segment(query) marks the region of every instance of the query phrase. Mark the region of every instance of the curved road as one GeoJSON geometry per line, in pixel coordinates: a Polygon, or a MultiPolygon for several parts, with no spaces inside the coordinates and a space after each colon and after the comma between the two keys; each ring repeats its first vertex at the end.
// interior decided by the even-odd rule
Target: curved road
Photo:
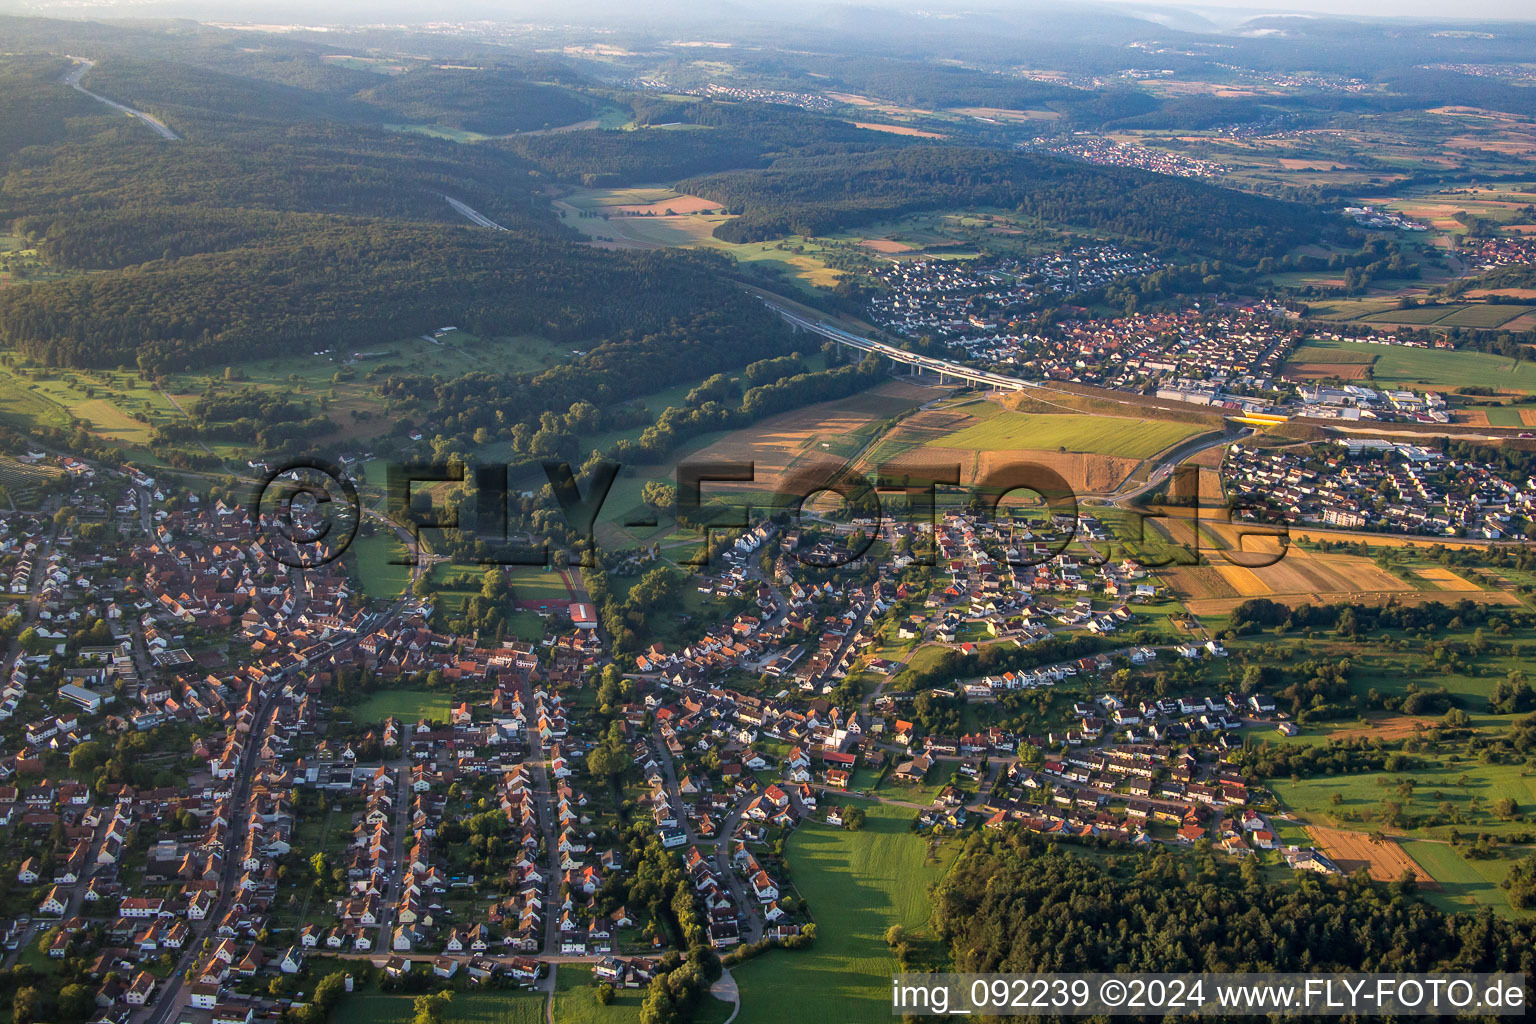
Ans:
{"type": "Polygon", "coordinates": [[[1255,428],[1247,427],[1234,431],[1229,428],[1216,438],[1203,435],[1182,443],[1163,456],[1145,484],[1139,485],[1128,491],[1117,491],[1105,496],[1111,506],[1122,507],[1125,503],[1154,490],[1170,477],[1177,466],[1196,455],[1213,448],[1224,447],[1252,434],[1255,428]]]}
{"type": "Polygon", "coordinates": [[[62,78],[63,83],[96,100],[123,113],[138,119],[147,125],[164,139],[168,141],[179,141],[180,137],[158,118],[144,112],[131,108],[86,89],[81,83],[84,73],[94,66],[94,62],[83,58],[70,57],[77,65],[62,78]]]}

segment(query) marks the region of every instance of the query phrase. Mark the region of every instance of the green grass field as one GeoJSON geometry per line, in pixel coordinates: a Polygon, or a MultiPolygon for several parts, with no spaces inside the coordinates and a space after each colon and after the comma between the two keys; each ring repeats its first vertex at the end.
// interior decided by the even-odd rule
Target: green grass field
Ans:
{"type": "Polygon", "coordinates": [[[810,948],[794,951],[771,951],[732,970],[743,995],[739,1024],[779,1024],[784,1021],[881,1022],[890,1021],[889,984],[897,965],[882,937],[893,923],[913,931],[924,928],[929,915],[925,886],[943,876],[944,864],[927,860],[926,842],[907,833],[910,810],[869,803],[863,831],[846,832],[807,821],[789,838],[787,856],[795,886],[806,899],[817,921],[818,937],[810,948]]]}
{"type": "MultiPolygon", "coordinates": [[[[545,994],[512,990],[480,992],[456,992],[444,1017],[445,1024],[544,1024],[545,994]]],[[[409,1024],[413,1017],[413,996],[384,994],[376,990],[349,995],[339,1003],[332,1016],[332,1024],[409,1024]]]]}
{"type": "Polygon", "coordinates": [[[1372,346],[1382,350],[1372,369],[1372,377],[1378,383],[1389,386],[1414,385],[1430,388],[1451,388],[1469,386],[1483,386],[1530,392],[1536,390],[1536,362],[1519,362],[1500,356],[1478,352],[1422,349],[1399,346],[1372,346]]]}
{"type": "Polygon", "coordinates": [[[512,587],[516,600],[542,600],[567,601],[572,599],[571,591],[560,573],[552,569],[547,571],[539,567],[518,567],[508,566],[503,570],[508,584],[512,587]]]}
{"type": "Polygon", "coordinates": [[[935,446],[983,451],[1064,449],[1068,451],[1136,458],[1147,458],[1200,432],[1200,427],[1188,424],[1142,419],[1129,419],[1073,414],[1051,414],[1002,412],[985,421],[932,441],[935,446]]]}
{"type": "Polygon", "coordinates": [[[382,721],[385,717],[393,716],[405,723],[414,723],[423,717],[447,723],[450,714],[451,700],[449,693],[436,691],[418,690],[395,690],[373,693],[353,711],[354,719],[361,722],[382,721]]]}
{"type": "Polygon", "coordinates": [[[1518,408],[1506,406],[1488,407],[1483,410],[1486,414],[1489,424],[1493,426],[1512,427],[1520,427],[1525,425],[1518,408]]]}
{"type": "Polygon", "coordinates": [[[1352,342],[1343,342],[1330,339],[1316,339],[1305,343],[1292,354],[1289,361],[1298,363],[1367,364],[1372,363],[1384,346],[1352,342]]]}
{"type": "Polygon", "coordinates": [[[391,531],[380,530],[369,536],[359,535],[350,549],[355,553],[360,584],[365,594],[371,598],[385,599],[399,596],[410,580],[410,566],[392,561],[408,556],[408,551],[391,531]]]}
{"type": "Polygon", "coordinates": [[[1428,306],[1406,309],[1392,309],[1359,317],[1359,321],[1373,323],[1392,323],[1416,325],[1426,325],[1433,324],[1454,313],[1458,313],[1468,307],[1460,305],[1456,306],[1428,306]]]}
{"type": "Polygon", "coordinates": [[[1456,848],[1445,842],[1420,840],[1404,843],[1404,850],[1435,879],[1440,888],[1422,890],[1428,901],[1446,912],[1472,911],[1487,906],[1502,916],[1514,916],[1518,913],[1510,906],[1505,892],[1499,885],[1513,865],[1513,861],[1503,857],[1486,860],[1466,858],[1456,848]]]}
{"type": "Polygon", "coordinates": [[[1465,758],[1394,774],[1376,773],[1312,777],[1296,781],[1276,779],[1270,782],[1283,805],[1311,823],[1365,831],[1381,827],[1377,813],[1384,799],[1400,802],[1407,814],[1432,815],[1444,803],[1460,815],[1463,823],[1408,830],[1409,837],[1445,839],[1454,828],[1464,835],[1485,832],[1496,835],[1529,831],[1529,820],[1504,821],[1493,813],[1493,805],[1505,796],[1515,799],[1525,818],[1536,806],[1536,772],[1521,765],[1484,765],[1465,758]],[[1397,788],[1401,778],[1416,781],[1411,798],[1404,799],[1397,788]],[[1350,812],[1371,817],[1367,820],[1344,817],[1350,812]],[[1342,798],[1338,806],[1331,802],[1335,792],[1342,798]]]}
{"type": "Polygon", "coordinates": [[[614,1001],[606,1007],[597,1001],[596,988],[592,984],[592,968],[573,964],[561,964],[556,970],[556,989],[552,1011],[556,1024],[638,1024],[644,995],[644,989],[617,989],[614,1001]]]}
{"type": "Polygon", "coordinates": [[[1496,328],[1521,315],[1530,311],[1531,307],[1508,304],[1482,303],[1470,305],[1448,315],[1435,323],[1442,326],[1457,326],[1487,329],[1496,328]]]}
{"type": "Polygon", "coordinates": [[[1343,341],[1325,340],[1310,342],[1292,356],[1291,362],[1349,364],[1374,362],[1370,372],[1371,383],[1387,387],[1414,386],[1431,389],[1447,389],[1471,386],[1495,387],[1512,391],[1536,392],[1536,363],[1525,361],[1518,363],[1506,357],[1473,351],[1459,351],[1343,341]]]}

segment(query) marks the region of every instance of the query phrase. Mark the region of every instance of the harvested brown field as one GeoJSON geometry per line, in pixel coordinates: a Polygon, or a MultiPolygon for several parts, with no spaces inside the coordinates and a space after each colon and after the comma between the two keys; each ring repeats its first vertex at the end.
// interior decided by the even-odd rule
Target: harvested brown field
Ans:
{"type": "Polygon", "coordinates": [[[699,461],[750,461],[755,463],[755,481],[749,485],[711,484],[721,490],[740,489],[763,491],[773,489],[788,468],[798,462],[816,459],[841,462],[859,454],[862,436],[868,436],[872,425],[945,394],[940,390],[893,379],[854,397],[809,406],[770,418],[725,435],[689,457],[699,461]]]}
{"type": "Polygon", "coordinates": [[[627,204],[602,208],[607,212],[617,215],[651,215],[662,216],[669,212],[675,215],[689,214],[720,209],[722,204],[718,202],[691,195],[679,195],[674,198],[670,198],[650,203],[627,204]]]}
{"type": "Polygon", "coordinates": [[[1477,409],[1463,409],[1454,411],[1454,423],[1475,426],[1490,426],[1486,411],[1477,409]]]}
{"type": "Polygon", "coordinates": [[[1278,158],[1278,162],[1282,168],[1289,170],[1318,170],[1323,171],[1346,170],[1352,169],[1350,165],[1330,160],[1321,160],[1294,158],[1278,158]]]}
{"type": "Polygon", "coordinates": [[[1527,155],[1536,152],[1536,140],[1528,136],[1518,135],[1510,137],[1492,138],[1476,135],[1462,135],[1448,138],[1445,144],[1448,148],[1482,150],[1510,155],[1527,155]]]}
{"type": "MultiPolygon", "coordinates": [[[[1495,289],[1475,289],[1463,293],[1463,297],[1470,299],[1482,299],[1492,295],[1505,296],[1513,298],[1536,299],[1536,288],[1497,288],[1495,289]]],[[[1522,225],[1524,226],[1510,226],[1508,230],[1515,230],[1520,227],[1526,228],[1532,231],[1536,231],[1536,225],[1522,225]]]]}
{"type": "Polygon", "coordinates": [[[947,134],[921,130],[910,126],[856,121],[851,123],[856,127],[863,129],[905,136],[933,139],[947,138],[947,134]]]}
{"type": "Polygon", "coordinates": [[[1345,740],[1359,738],[1375,739],[1387,742],[1411,738],[1423,729],[1435,728],[1443,724],[1439,718],[1417,717],[1385,712],[1375,712],[1367,715],[1365,725],[1356,725],[1330,730],[1327,735],[1330,740],[1336,739],[1345,740]]]}
{"type": "Polygon", "coordinates": [[[1197,454],[1193,457],[1185,460],[1184,464],[1211,469],[1218,469],[1226,454],[1226,448],[1220,447],[1207,449],[1197,454]]]}
{"type": "Polygon", "coordinates": [[[1080,495],[1112,492],[1142,463],[1139,459],[1084,453],[1062,453],[1055,450],[1020,449],[1003,452],[994,451],[980,452],[972,450],[929,445],[909,447],[899,453],[892,453],[882,444],[873,448],[861,465],[861,471],[869,473],[882,461],[893,461],[913,467],[938,468],[959,465],[961,486],[971,486],[979,481],[992,479],[1007,467],[1022,464],[1045,467],[1060,475],[1074,492],[1080,495]]]}
{"type": "Polygon", "coordinates": [[[1158,571],[1170,588],[1192,612],[1196,612],[1194,605],[1218,601],[1230,601],[1233,608],[1247,598],[1238,598],[1232,587],[1216,569],[1210,566],[1176,566],[1158,571]]]}
{"type": "Polygon", "coordinates": [[[1434,584],[1438,589],[1448,591],[1478,591],[1483,588],[1447,569],[1439,567],[1415,569],[1415,574],[1421,578],[1434,584]]]}
{"type": "MultiPolygon", "coordinates": [[[[1444,602],[1447,598],[1445,592],[1408,590],[1385,592],[1378,591],[1341,593],[1322,596],[1322,603],[1350,602],[1365,605],[1380,605],[1391,601],[1397,605],[1408,606],[1444,602]]],[[[1195,615],[1228,615],[1245,601],[1253,599],[1242,597],[1202,599],[1192,597],[1181,601],[1189,612],[1195,615]]],[[[1517,606],[1522,603],[1512,594],[1490,591],[1461,594],[1459,597],[1483,604],[1507,606],[1517,606]]],[[[1294,608],[1302,604],[1320,604],[1318,596],[1301,594],[1270,594],[1267,599],[1294,608]]],[[[1172,579],[1169,587],[1173,589],[1172,579]]]]}
{"type": "Polygon", "coordinates": [[[1411,871],[1420,886],[1438,887],[1438,883],[1406,853],[1395,839],[1385,836],[1375,843],[1367,833],[1347,831],[1317,826],[1309,826],[1308,831],[1322,851],[1328,855],[1344,872],[1351,873],[1362,867],[1368,868],[1371,879],[1382,882],[1394,881],[1406,871],[1411,871]]]}
{"type": "Polygon", "coordinates": [[[1524,425],[1529,426],[1536,426],[1536,408],[1519,409],[1521,419],[1524,425]]]}
{"type": "Polygon", "coordinates": [[[1360,542],[1379,547],[1392,547],[1415,546],[1426,549],[1437,545],[1453,549],[1475,548],[1483,549],[1495,546],[1488,541],[1436,537],[1432,536],[1412,537],[1352,531],[1341,531],[1306,528],[1292,528],[1289,535],[1294,539],[1316,541],[1322,540],[1360,542]]]}
{"type": "Polygon", "coordinates": [[[1267,596],[1272,592],[1269,586],[1261,580],[1255,571],[1244,567],[1224,564],[1216,564],[1215,569],[1221,576],[1239,595],[1244,597],[1267,596]]]}
{"type": "Polygon", "coordinates": [[[1009,452],[981,452],[980,467],[983,478],[1008,465],[1026,463],[1043,466],[1060,474],[1074,491],[1080,494],[1108,493],[1113,491],[1140,465],[1142,460],[1115,456],[1083,453],[1062,453],[1052,450],[1021,450],[1009,452]]]}
{"type": "Polygon", "coordinates": [[[882,253],[896,253],[913,251],[914,247],[891,239],[883,238],[861,240],[860,246],[882,253]]]}
{"type": "Polygon", "coordinates": [[[1367,378],[1371,365],[1367,363],[1319,363],[1307,362],[1288,364],[1283,374],[1286,378],[1301,380],[1313,380],[1329,378],[1336,378],[1348,380],[1361,380],[1367,378]]]}
{"type": "Polygon", "coordinates": [[[1041,109],[1018,110],[988,107],[951,107],[948,112],[979,118],[1001,121],[1022,122],[1032,120],[1059,120],[1062,115],[1058,112],[1041,109]]]}
{"type": "MultiPolygon", "coordinates": [[[[1261,596],[1292,606],[1304,603],[1327,604],[1348,601],[1380,604],[1390,599],[1409,604],[1434,600],[1448,589],[1482,603],[1504,604],[1517,603],[1512,595],[1482,590],[1457,576],[1462,585],[1456,587],[1451,579],[1434,579],[1441,590],[1419,591],[1414,585],[1375,565],[1371,559],[1362,556],[1305,551],[1293,543],[1273,565],[1233,563],[1259,562],[1279,551],[1278,542],[1250,534],[1238,545],[1240,531],[1254,528],[1202,520],[1200,529],[1201,549],[1212,565],[1203,572],[1181,566],[1161,571],[1169,587],[1194,614],[1223,614],[1249,598],[1261,596]]],[[[1193,534],[1189,521],[1161,520],[1160,527],[1179,544],[1191,545],[1193,534]]]]}

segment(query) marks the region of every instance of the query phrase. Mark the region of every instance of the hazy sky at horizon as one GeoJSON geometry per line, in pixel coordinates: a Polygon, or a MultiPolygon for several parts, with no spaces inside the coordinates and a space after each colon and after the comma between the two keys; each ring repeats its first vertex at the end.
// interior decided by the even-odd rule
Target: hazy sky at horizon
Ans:
{"type": "Polygon", "coordinates": [[[1441,0],[1271,0],[1265,3],[1255,3],[1250,0],[1202,0],[1198,3],[1169,3],[1164,0],[1113,0],[1130,8],[1144,7],[1181,8],[1199,13],[1219,11],[1223,22],[1240,14],[1295,13],[1382,18],[1421,18],[1439,21],[1492,20],[1536,21],[1536,4],[1529,0],[1467,0],[1450,8],[1441,0]]]}
{"type": "MultiPolygon", "coordinates": [[[[154,16],[168,8],[184,10],[203,20],[261,21],[267,16],[286,21],[302,10],[314,15],[306,23],[370,23],[370,7],[377,11],[377,21],[422,23],[439,20],[474,19],[585,22],[594,14],[612,12],[620,22],[636,12],[625,0],[442,0],[430,5],[417,0],[328,0],[317,5],[311,0],[13,0],[0,0],[0,10],[27,11],[74,17],[154,16]]],[[[1180,11],[1195,13],[1227,29],[1248,18],[1270,14],[1313,14],[1323,16],[1420,19],[1441,22],[1488,20],[1536,21],[1536,0],[1467,0],[1450,7],[1439,0],[1126,0],[1022,0],[1024,8],[1044,6],[1066,15],[1079,8],[1086,16],[1110,6],[1164,24],[1177,24],[1180,11]]],[[[895,11],[971,13],[1007,11],[1010,0],[770,0],[757,13],[766,22],[794,23],[817,19],[817,14],[844,8],[883,8],[895,11]]],[[[666,0],[639,8],[653,14],[666,10],[666,0]]],[[[683,0],[683,7],[697,8],[700,0],[683,0]]]]}

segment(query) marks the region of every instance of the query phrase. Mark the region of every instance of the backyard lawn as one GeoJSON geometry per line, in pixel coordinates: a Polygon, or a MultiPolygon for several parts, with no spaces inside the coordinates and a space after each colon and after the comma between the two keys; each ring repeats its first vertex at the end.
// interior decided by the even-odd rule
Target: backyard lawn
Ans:
{"type": "Polygon", "coordinates": [[[414,723],[422,717],[444,722],[448,722],[451,705],[451,695],[445,692],[422,690],[394,690],[374,693],[353,711],[356,721],[371,722],[382,721],[385,717],[394,716],[403,722],[414,723]]]}

